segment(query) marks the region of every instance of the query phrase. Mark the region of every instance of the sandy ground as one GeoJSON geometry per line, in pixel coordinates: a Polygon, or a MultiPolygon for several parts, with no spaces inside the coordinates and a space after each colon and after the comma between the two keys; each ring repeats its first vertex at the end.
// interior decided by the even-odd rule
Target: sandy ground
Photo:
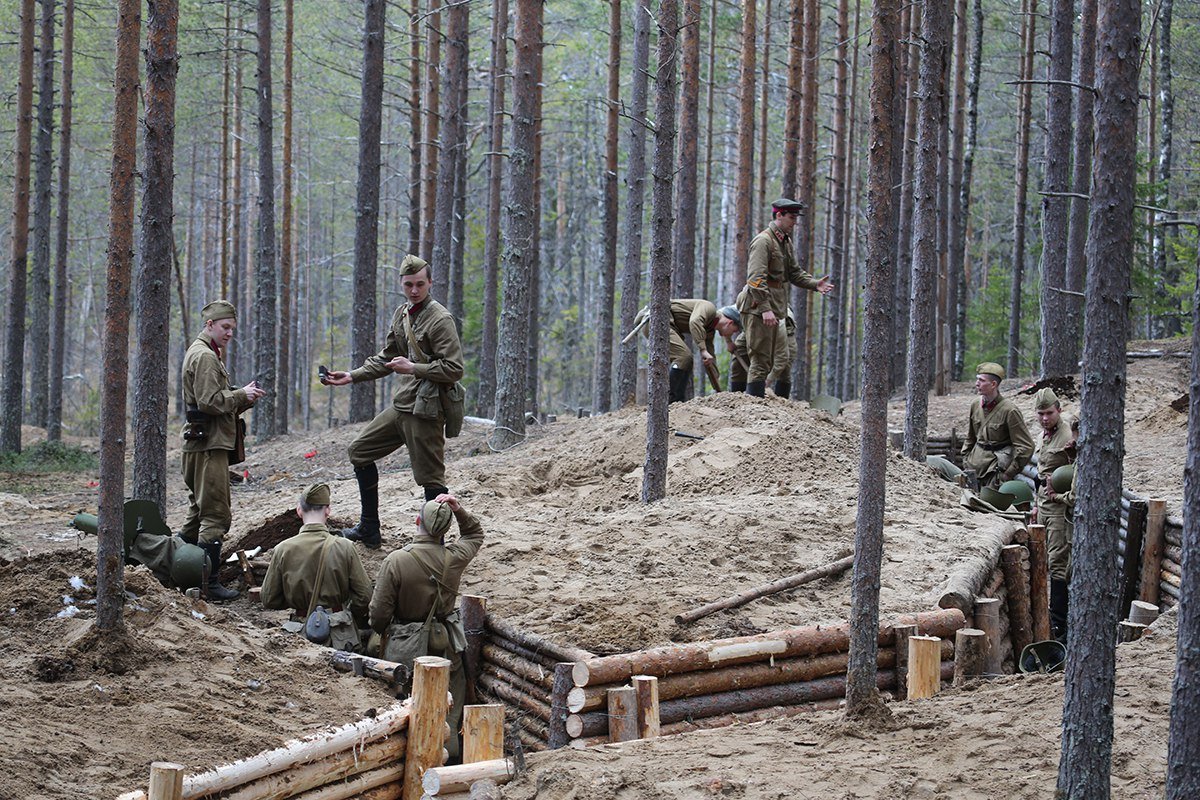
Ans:
{"type": "MultiPolygon", "coordinates": [[[[857,408],[852,402],[837,419],[798,403],[719,394],[672,408],[672,428],[704,439],[672,437],[667,500],[648,507],[637,502],[644,451],[644,416],[635,410],[535,427],[524,444],[502,454],[489,451],[486,428],[470,424],[448,449],[449,484],[484,522],[488,542],[463,581],[463,590],[488,596],[491,610],[552,638],[601,653],[848,618],[850,576],[832,578],[682,627],[672,620],[682,610],[837,559],[853,541],[857,487],[857,408]]],[[[198,768],[246,756],[327,723],[346,722],[391,699],[379,686],[329,671],[319,650],[277,628],[281,617],[240,600],[215,609],[161,588],[142,568],[128,571],[127,639],[103,644],[92,633],[95,540],[65,527],[73,514],[94,509],[97,475],[41,476],[0,474],[0,650],[7,668],[0,677],[0,706],[17,738],[0,752],[0,798],[109,797],[138,784],[153,759],[171,759],[198,768]]],[[[555,755],[505,792],[518,798],[759,797],[1005,797],[1049,794],[1054,786],[1062,680],[1013,678],[918,705],[894,704],[896,722],[883,728],[846,725],[833,714],[679,737],[625,749],[555,755]]],[[[932,608],[948,576],[1007,521],[964,511],[957,491],[925,468],[892,454],[889,458],[881,612],[884,616],[932,608]]],[[[316,479],[332,482],[335,517],[357,518],[357,489],[344,451],[357,425],[292,435],[250,446],[246,482],[234,488],[233,544],[291,506],[301,486],[316,479]]],[[[1166,497],[1176,512],[1186,451],[1186,415],[1169,407],[1187,389],[1187,358],[1130,362],[1125,484],[1134,491],[1166,497]]],[[[1174,637],[1165,631],[1153,641],[1122,648],[1114,795],[1138,798],[1161,790],[1174,637]]],[[[386,553],[408,541],[420,499],[402,450],[381,463],[385,548],[361,553],[372,577],[386,553]]],[[[970,385],[930,402],[930,431],[964,427],[970,385]]],[[[177,451],[168,455],[168,523],[178,527],[186,504],[177,451]]],[[[891,407],[892,426],[903,425],[903,403],[891,407]]],[[[1034,423],[1031,398],[1017,394],[1019,405],[1034,423]]]]}

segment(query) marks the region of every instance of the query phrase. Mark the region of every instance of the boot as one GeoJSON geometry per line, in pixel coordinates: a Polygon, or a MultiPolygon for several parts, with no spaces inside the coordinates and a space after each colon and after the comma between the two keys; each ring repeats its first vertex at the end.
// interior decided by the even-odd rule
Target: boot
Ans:
{"type": "Polygon", "coordinates": [[[236,590],[226,588],[219,583],[218,575],[221,563],[221,553],[222,545],[220,541],[214,542],[201,542],[199,546],[203,549],[207,557],[209,566],[208,575],[205,592],[206,599],[218,601],[228,601],[239,597],[240,593],[236,590]]]}
{"type": "Polygon", "coordinates": [[[689,375],[688,371],[672,366],[669,370],[669,403],[684,402],[686,399],[686,392],[689,375]]]}
{"type": "Polygon", "coordinates": [[[448,493],[449,491],[447,487],[437,484],[432,484],[423,486],[426,502],[436,499],[439,495],[448,493]]]}
{"type": "Polygon", "coordinates": [[[1061,579],[1050,578],[1050,589],[1049,608],[1052,633],[1055,639],[1065,644],[1067,640],[1068,600],[1068,581],[1061,579]]]}
{"type": "Polygon", "coordinates": [[[776,396],[782,399],[789,399],[791,386],[790,381],[776,380],[774,384],[774,392],[776,396]]]}
{"type": "Polygon", "coordinates": [[[359,524],[342,532],[343,536],[352,541],[359,541],[368,549],[380,549],[381,543],[378,504],[378,469],[374,462],[367,465],[354,467],[360,493],[361,511],[359,524]]]}
{"type": "Polygon", "coordinates": [[[747,382],[745,393],[759,398],[765,397],[765,380],[747,382]]]}
{"type": "Polygon", "coordinates": [[[746,391],[747,385],[745,381],[731,381],[729,385],[729,391],[735,393],[742,393],[746,391]]]}

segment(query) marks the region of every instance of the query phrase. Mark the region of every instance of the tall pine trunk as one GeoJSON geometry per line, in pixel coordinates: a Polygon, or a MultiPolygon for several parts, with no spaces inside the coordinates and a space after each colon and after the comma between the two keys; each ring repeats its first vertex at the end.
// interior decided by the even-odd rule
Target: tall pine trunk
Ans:
{"type": "Polygon", "coordinates": [[[961,240],[959,245],[962,255],[959,273],[960,289],[955,328],[954,376],[959,377],[964,373],[967,310],[968,304],[968,260],[966,256],[966,238],[967,222],[970,218],[971,194],[978,126],[978,102],[982,56],[983,13],[981,0],[974,0],[973,11],[971,55],[966,98],[966,130],[963,157],[962,174],[958,205],[963,222],[959,235],[961,240]]]}
{"type": "MultiPolygon", "coordinates": [[[[1172,86],[1172,44],[1171,31],[1174,0],[1161,0],[1158,24],[1158,96],[1160,107],[1159,138],[1157,158],[1157,178],[1161,188],[1158,189],[1156,207],[1171,208],[1170,187],[1173,165],[1174,96],[1172,86]]],[[[1158,286],[1175,287],[1179,282],[1180,272],[1177,260],[1170,257],[1170,226],[1155,226],[1153,237],[1153,274],[1158,277],[1158,286]]],[[[1167,312],[1161,319],[1156,333],[1169,337],[1177,335],[1182,331],[1181,318],[1177,315],[1176,301],[1168,303],[1167,312]]],[[[1160,221],[1165,217],[1160,211],[1155,219],[1160,221]]]]}
{"type": "Polygon", "coordinates": [[[1032,93],[1033,61],[1035,53],[1037,0],[1025,0],[1025,12],[1022,16],[1022,53],[1019,90],[1019,100],[1013,224],[1013,243],[1011,263],[1011,276],[1008,341],[1007,346],[1007,374],[1014,377],[1019,373],[1021,312],[1026,246],[1027,189],[1028,183],[1032,93]]]}
{"type": "Polygon", "coordinates": [[[898,243],[895,300],[897,309],[895,351],[892,365],[893,387],[904,385],[907,379],[907,352],[911,344],[909,338],[913,261],[913,205],[915,200],[914,181],[918,112],[918,84],[920,72],[921,44],[918,34],[920,30],[920,6],[913,4],[909,10],[909,27],[905,99],[906,104],[902,154],[897,154],[901,161],[901,193],[897,219],[898,243]]]}
{"type": "Polygon", "coordinates": [[[293,68],[294,0],[284,0],[285,22],[283,98],[282,186],[281,191],[282,208],[279,268],[280,280],[278,390],[275,400],[276,431],[281,434],[288,433],[290,404],[297,393],[293,388],[291,371],[293,338],[293,302],[295,295],[293,288],[293,225],[294,213],[292,172],[293,168],[293,68]]]}
{"type": "Polygon", "coordinates": [[[674,271],[672,277],[672,295],[678,297],[691,297],[695,295],[696,248],[695,244],[697,211],[699,118],[700,0],[684,0],[681,55],[682,59],[681,102],[679,118],[679,169],[676,207],[674,271]]]}
{"type": "Polygon", "coordinates": [[[947,268],[949,297],[947,326],[949,335],[946,356],[950,362],[946,381],[956,380],[961,373],[957,366],[956,356],[962,332],[958,327],[959,309],[966,304],[965,257],[966,208],[963,201],[964,162],[967,92],[966,87],[968,27],[967,10],[969,0],[957,0],[955,13],[953,118],[952,125],[953,137],[950,156],[950,177],[947,189],[950,208],[947,216],[948,264],[947,268]]]}
{"type": "MultiPolygon", "coordinates": [[[[816,129],[817,119],[820,35],[820,5],[818,0],[804,0],[804,63],[803,94],[801,98],[801,147],[796,199],[805,206],[794,230],[797,262],[805,270],[814,272],[816,180],[816,129]]],[[[812,305],[809,301],[809,292],[793,286],[791,304],[797,323],[797,355],[792,368],[793,395],[799,399],[808,399],[810,395],[810,322],[812,305]]]]}
{"type": "MultiPolygon", "coordinates": [[[[1072,197],[1067,247],[1066,286],[1070,293],[1065,304],[1063,326],[1068,331],[1071,363],[1077,363],[1081,354],[1081,335],[1084,283],[1089,214],[1089,202],[1086,196],[1090,187],[1093,156],[1094,108],[1095,97],[1091,90],[1076,91],[1073,155],[1073,185],[1078,196],[1072,197]]],[[[1084,86],[1091,87],[1095,79],[1095,60],[1097,0],[1082,0],[1080,15],[1080,41],[1075,72],[1076,80],[1084,86]]]]}
{"type": "Polygon", "coordinates": [[[452,290],[455,280],[452,265],[455,195],[459,151],[463,146],[464,128],[463,117],[466,104],[468,43],[469,4],[457,3],[449,6],[441,103],[441,136],[439,142],[439,155],[440,167],[436,180],[434,239],[431,264],[438,274],[436,284],[440,287],[440,296],[457,319],[461,319],[462,301],[461,294],[456,299],[452,290]]]}
{"type": "MultiPolygon", "coordinates": [[[[427,26],[425,93],[423,105],[424,116],[424,139],[422,169],[423,194],[421,203],[422,211],[422,227],[420,256],[427,262],[431,261],[435,236],[436,183],[440,157],[438,149],[439,134],[441,30],[440,0],[430,0],[428,13],[424,19],[427,26]]],[[[444,301],[444,275],[441,283],[434,282],[434,297],[444,301]]]]}
{"type": "Polygon", "coordinates": [[[616,269],[618,242],[618,156],[620,113],[620,72],[622,31],[621,0],[610,0],[607,88],[605,123],[605,155],[602,196],[603,222],[601,281],[599,304],[599,317],[593,374],[593,390],[592,405],[594,413],[605,413],[612,409],[612,364],[613,360],[616,269]]]}
{"type": "MultiPolygon", "coordinates": [[[[258,134],[258,186],[259,190],[254,292],[255,296],[253,317],[255,378],[268,395],[281,390],[276,381],[276,357],[277,347],[276,314],[277,287],[274,206],[273,110],[272,93],[271,40],[272,35],[271,0],[258,0],[257,16],[258,38],[257,58],[258,134]]],[[[254,430],[259,439],[275,435],[275,418],[268,400],[261,413],[254,414],[254,430]]]]}
{"type": "Polygon", "coordinates": [[[50,312],[51,290],[50,244],[52,199],[54,100],[54,62],[55,0],[41,0],[41,29],[39,51],[39,80],[37,113],[36,162],[34,191],[33,257],[28,301],[30,320],[29,344],[30,356],[30,421],[36,426],[47,427],[48,416],[50,312]]]}
{"type": "Polygon", "coordinates": [[[53,313],[51,339],[47,434],[47,441],[60,441],[62,432],[63,384],[65,365],[66,323],[66,309],[69,295],[67,262],[69,249],[69,235],[70,161],[73,93],[74,7],[74,0],[65,0],[63,16],[62,67],[62,92],[58,207],[56,243],[53,313]]]}
{"type": "Polygon", "coordinates": [[[220,191],[220,201],[218,235],[218,242],[220,262],[220,276],[219,297],[228,298],[229,288],[230,234],[230,176],[231,166],[230,162],[231,90],[231,67],[232,39],[231,0],[225,0],[224,37],[224,45],[222,57],[222,110],[221,149],[219,173],[220,191]]]}
{"type": "MultiPolygon", "coordinates": [[[[846,294],[844,272],[846,253],[847,176],[848,87],[848,0],[838,0],[836,25],[837,39],[835,62],[833,137],[829,210],[829,271],[835,284],[843,288],[842,295],[846,294]]],[[[838,356],[842,335],[842,305],[840,298],[824,304],[824,345],[825,369],[822,383],[824,392],[837,396],[840,362],[838,356]]]]}
{"type": "Polygon", "coordinates": [[[740,75],[738,88],[737,161],[735,171],[735,207],[732,257],[734,271],[733,286],[735,293],[745,283],[750,240],[754,234],[752,210],[754,195],[753,166],[755,121],[754,117],[756,54],[756,0],[743,0],[743,12],[740,63],[740,75]]]}
{"type": "MultiPolygon", "coordinates": [[[[480,355],[478,399],[479,413],[486,418],[491,416],[495,397],[497,340],[498,334],[499,268],[502,178],[504,170],[505,88],[507,64],[508,0],[496,0],[492,28],[492,53],[489,92],[489,102],[488,211],[484,261],[485,279],[482,350],[480,355]]],[[[611,329],[611,301],[609,315],[611,329]]]]}
{"type": "Polygon", "coordinates": [[[422,164],[423,153],[422,142],[422,115],[421,48],[422,40],[419,23],[420,11],[420,0],[411,0],[409,15],[409,36],[411,40],[409,67],[409,116],[410,142],[408,232],[407,253],[419,254],[422,231],[422,201],[423,197],[422,164]]]}

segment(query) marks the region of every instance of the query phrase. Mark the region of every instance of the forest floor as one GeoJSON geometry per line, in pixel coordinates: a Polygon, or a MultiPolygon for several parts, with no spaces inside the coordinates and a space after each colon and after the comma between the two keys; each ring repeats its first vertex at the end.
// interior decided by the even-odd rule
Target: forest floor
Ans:
{"type": "MultiPolygon", "coordinates": [[[[848,619],[850,596],[848,573],[680,627],[672,619],[680,611],[838,558],[853,542],[857,485],[857,403],[835,418],[802,403],[719,394],[671,407],[671,429],[705,438],[672,437],[667,500],[647,507],[637,502],[644,451],[644,412],[638,409],[533,427],[526,442],[502,454],[489,451],[486,428],[470,424],[448,447],[448,483],[485,526],[488,541],[462,581],[463,591],[488,596],[489,610],[552,639],[602,653],[848,619]]],[[[330,671],[320,649],[278,628],[284,612],[266,612],[244,599],[214,607],[160,587],[143,567],[127,569],[127,638],[98,643],[92,629],[95,539],[65,526],[77,511],[95,511],[97,474],[0,474],[0,704],[11,741],[0,752],[0,798],[113,797],[143,782],[151,760],[173,760],[196,770],[249,755],[322,726],[357,719],[392,700],[381,685],[330,671]]],[[[1052,794],[1056,774],[1063,683],[1053,676],[1007,678],[919,703],[893,703],[891,722],[846,723],[834,712],[538,758],[530,772],[505,789],[505,798],[575,798],[1014,797],[1052,794]]],[[[884,618],[933,607],[950,573],[980,549],[977,542],[1012,522],[963,510],[957,488],[894,453],[889,458],[881,612],[884,618]]],[[[334,517],[357,518],[357,489],[344,451],[359,425],[288,435],[249,447],[248,481],[234,487],[234,522],[227,551],[293,505],[301,486],[318,479],[332,483],[334,517]]],[[[1174,637],[1169,618],[1154,637],[1120,648],[1115,724],[1114,797],[1147,797],[1162,792],[1174,637]]],[[[1126,419],[1125,487],[1168,500],[1170,513],[1178,513],[1186,451],[1186,414],[1170,406],[1187,392],[1187,358],[1131,360],[1126,419]]],[[[387,553],[409,540],[420,499],[402,450],[380,463],[384,549],[360,552],[372,577],[387,553]]],[[[962,382],[946,397],[930,397],[930,432],[963,431],[972,385],[962,382]]],[[[168,454],[168,523],[177,529],[187,504],[176,449],[168,454]]],[[[1031,402],[1014,379],[1003,384],[1036,429],[1031,402]]],[[[903,427],[903,402],[891,405],[891,427],[903,427]]],[[[1130,350],[1182,347],[1170,342],[1131,344],[1130,350]]]]}

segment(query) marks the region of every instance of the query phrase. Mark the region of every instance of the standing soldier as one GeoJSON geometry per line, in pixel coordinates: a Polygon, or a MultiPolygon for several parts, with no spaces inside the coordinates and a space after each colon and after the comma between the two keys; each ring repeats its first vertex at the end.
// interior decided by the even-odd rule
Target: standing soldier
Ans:
{"type": "Polygon", "coordinates": [[[1055,638],[1065,641],[1067,608],[1067,598],[1071,545],[1067,505],[1063,495],[1055,493],[1049,479],[1057,468],[1073,462],[1075,455],[1075,435],[1067,419],[1062,416],[1060,400],[1050,387],[1045,387],[1035,395],[1035,409],[1043,432],[1037,447],[1038,491],[1037,522],[1046,528],[1050,586],[1050,616],[1055,638]]]}
{"type": "MultiPolygon", "coordinates": [[[[775,381],[775,394],[786,399],[790,396],[790,382],[791,368],[798,352],[795,317],[789,307],[786,318],[786,357],[781,361],[777,360],[769,379],[775,381]]],[[[745,331],[735,338],[730,368],[730,392],[744,392],[746,388],[748,361],[745,331]]]]}
{"type": "MultiPolygon", "coordinates": [[[[760,397],[765,396],[766,379],[772,374],[786,374],[784,363],[787,352],[786,336],[782,323],[788,310],[788,283],[826,295],[835,288],[827,276],[817,279],[796,265],[790,234],[803,207],[798,201],[781,198],[772,203],[772,222],[751,241],[745,289],[738,296],[737,307],[742,316],[749,359],[746,393],[760,397]]],[[[790,395],[790,382],[776,378],[775,395],[786,398],[790,395]]]]}
{"type": "MultiPolygon", "coordinates": [[[[693,342],[699,349],[702,361],[707,370],[715,364],[714,345],[715,333],[726,339],[731,351],[733,337],[737,336],[741,328],[741,316],[734,306],[726,306],[719,309],[709,300],[688,298],[670,300],[669,345],[670,368],[669,375],[669,403],[684,401],[693,363],[693,353],[683,337],[690,335],[693,342]]],[[[649,328],[643,321],[648,319],[649,308],[642,308],[635,320],[635,327],[641,326],[642,336],[649,337],[649,328]]]]}
{"type": "Polygon", "coordinates": [[[339,371],[329,372],[323,382],[336,386],[377,379],[392,373],[399,375],[392,405],[375,417],[352,442],[348,451],[359,487],[362,511],[359,524],[343,533],[346,538],[361,542],[371,550],[381,547],[377,460],[407,445],[414,480],[423,487],[427,501],[446,492],[444,459],[445,419],[442,410],[443,394],[464,376],[464,358],[454,318],[442,305],[429,296],[432,282],[431,269],[425,261],[412,254],[406,255],[400,267],[402,289],[408,302],[395,311],[383,349],[351,372],[339,371]]]}
{"type": "Polygon", "coordinates": [[[1005,375],[1005,369],[995,362],[985,362],[978,365],[975,386],[979,397],[972,403],[969,414],[968,431],[962,449],[964,468],[975,470],[980,486],[995,489],[1001,484],[1014,478],[1030,460],[1034,446],[1021,413],[1012,401],[1000,395],[999,386],[1005,375]]]}
{"type": "Polygon", "coordinates": [[[205,551],[210,567],[207,594],[211,600],[229,600],[237,597],[239,592],[223,587],[218,580],[222,542],[230,528],[232,519],[229,466],[242,460],[231,458],[231,453],[244,449],[244,423],[238,416],[265,394],[255,380],[240,389],[232,388],[222,357],[237,327],[236,310],[228,301],[216,300],[202,308],[203,329],[185,353],[182,370],[182,392],[187,411],[187,421],[183,429],[182,471],[189,494],[189,509],[180,536],[186,541],[198,544],[205,551]]]}

